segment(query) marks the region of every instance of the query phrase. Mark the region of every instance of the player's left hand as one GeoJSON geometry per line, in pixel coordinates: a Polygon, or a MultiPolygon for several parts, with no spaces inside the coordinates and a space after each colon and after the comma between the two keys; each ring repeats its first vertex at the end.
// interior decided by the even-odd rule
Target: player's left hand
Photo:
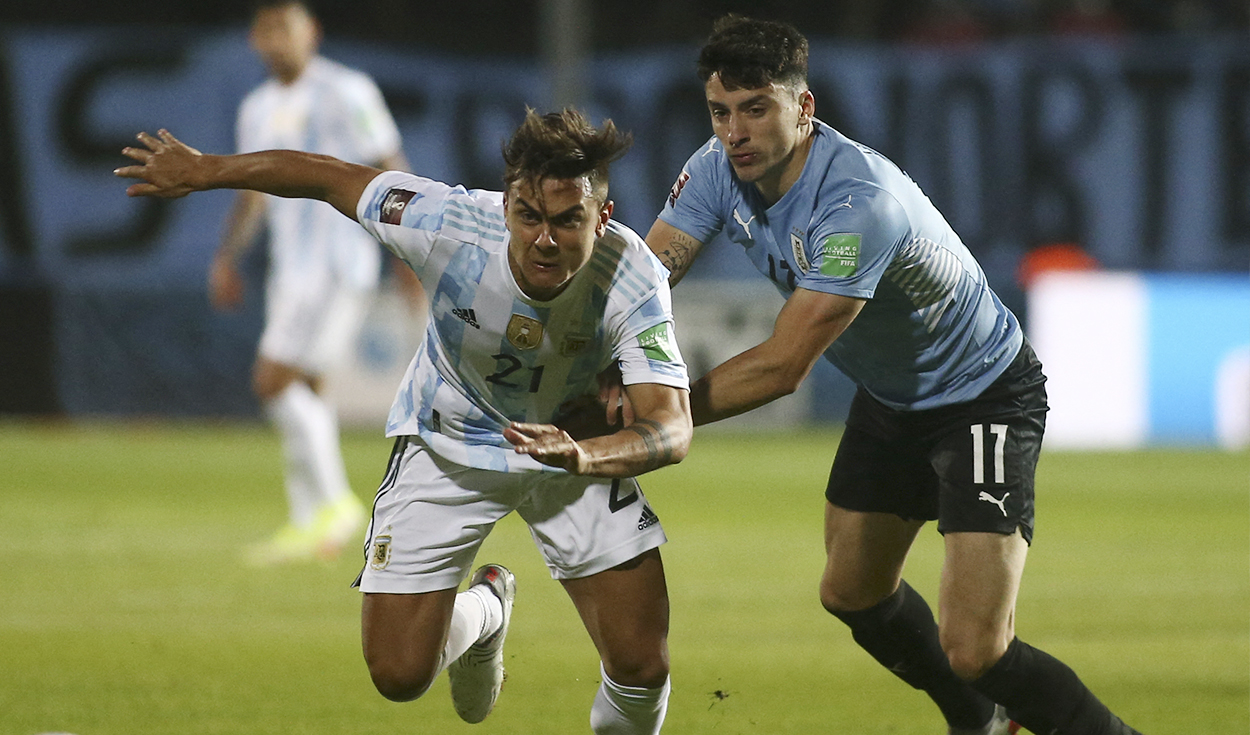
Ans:
{"type": "Polygon", "coordinates": [[[587,460],[586,452],[567,432],[553,425],[513,422],[504,430],[503,435],[506,440],[513,444],[518,454],[528,454],[543,464],[564,469],[572,474],[581,474],[587,460]]]}
{"type": "Polygon", "coordinates": [[[141,179],[143,183],[133,184],[126,189],[127,196],[152,196],[162,198],[180,198],[198,189],[193,183],[195,168],[202,156],[201,152],[179,141],[168,130],[160,129],[156,138],[143,131],[137,137],[144,147],[128,147],[122,150],[122,154],[140,163],[115,169],[113,174],[125,178],[141,179]]]}

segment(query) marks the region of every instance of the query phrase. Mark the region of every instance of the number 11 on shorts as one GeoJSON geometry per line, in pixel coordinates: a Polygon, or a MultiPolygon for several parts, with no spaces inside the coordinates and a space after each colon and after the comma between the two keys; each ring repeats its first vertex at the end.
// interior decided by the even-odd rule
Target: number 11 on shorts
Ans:
{"type": "MultiPolygon", "coordinates": [[[[970,428],[973,439],[973,484],[985,484],[985,424],[973,424],[970,428]]],[[[1004,449],[1008,426],[1001,424],[989,424],[989,431],[995,436],[994,447],[994,476],[993,483],[1001,484],[1005,481],[1004,458],[1004,449]]]]}

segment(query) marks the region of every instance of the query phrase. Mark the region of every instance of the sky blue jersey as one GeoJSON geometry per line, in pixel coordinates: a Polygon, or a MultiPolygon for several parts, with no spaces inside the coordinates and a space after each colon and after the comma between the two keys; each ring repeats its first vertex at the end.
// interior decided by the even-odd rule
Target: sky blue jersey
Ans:
{"type": "Polygon", "coordinates": [[[877,400],[899,410],[921,410],[974,399],[1008,367],[1024,340],[1019,322],[990,288],[982,269],[948,223],[910,177],[883,156],[815,120],[812,145],[801,176],[779,201],[768,207],[754,184],[739,182],[719,141],[714,137],[688,160],[658,218],[705,244],[720,230],[743,248],[752,262],[787,297],[797,288],[868,300],[860,314],[826,352],[825,357],[877,400]]]}
{"type": "Polygon", "coordinates": [[[507,260],[508,241],[501,193],[455,187],[410,174],[389,171],[373,179],[357,206],[357,220],[418,274],[430,303],[426,335],[407,371],[387,420],[387,436],[417,435],[438,454],[461,465],[500,471],[558,471],[514,450],[501,434],[510,421],[552,423],[566,401],[597,391],[597,373],[619,361],[624,384],[655,383],[688,390],[688,374],[676,343],[667,271],[636,233],[613,220],[596,243],[590,261],[558,296],[548,301],[531,300],[517,285],[507,260]]]}

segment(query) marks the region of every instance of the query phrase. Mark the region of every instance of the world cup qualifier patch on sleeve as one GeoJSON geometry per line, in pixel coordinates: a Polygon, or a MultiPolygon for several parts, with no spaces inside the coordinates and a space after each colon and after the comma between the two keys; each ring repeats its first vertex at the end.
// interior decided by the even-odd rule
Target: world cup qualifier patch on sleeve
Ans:
{"type": "Polygon", "coordinates": [[[651,360],[672,362],[676,360],[678,353],[672,337],[669,323],[665,322],[648,329],[638,335],[638,344],[643,350],[645,355],[651,360]]]}
{"type": "Polygon", "coordinates": [[[858,267],[862,235],[857,233],[844,233],[827,236],[821,247],[822,261],[819,271],[822,275],[833,277],[848,277],[856,274],[858,267]]]}

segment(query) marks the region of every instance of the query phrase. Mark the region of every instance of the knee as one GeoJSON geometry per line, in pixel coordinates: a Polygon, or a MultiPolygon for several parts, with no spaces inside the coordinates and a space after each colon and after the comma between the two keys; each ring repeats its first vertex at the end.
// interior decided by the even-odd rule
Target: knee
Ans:
{"type": "Polygon", "coordinates": [[[868,609],[876,605],[889,596],[890,590],[883,591],[854,585],[840,584],[826,575],[821,581],[819,591],[821,603],[826,611],[836,616],[840,614],[868,609]]]}
{"type": "Polygon", "coordinates": [[[960,679],[970,682],[980,678],[998,662],[1006,651],[1006,646],[999,644],[995,637],[966,637],[959,639],[943,633],[940,638],[943,651],[946,655],[952,670],[960,679]]]}
{"type": "Polygon", "coordinates": [[[612,681],[622,686],[652,689],[663,686],[670,674],[668,656],[663,652],[651,655],[618,655],[605,657],[603,661],[604,670],[612,681]]]}
{"type": "Polygon", "coordinates": [[[369,661],[368,666],[371,679],[378,692],[388,700],[396,702],[405,702],[418,699],[429,689],[437,675],[436,668],[402,667],[391,661],[369,661]]]}

